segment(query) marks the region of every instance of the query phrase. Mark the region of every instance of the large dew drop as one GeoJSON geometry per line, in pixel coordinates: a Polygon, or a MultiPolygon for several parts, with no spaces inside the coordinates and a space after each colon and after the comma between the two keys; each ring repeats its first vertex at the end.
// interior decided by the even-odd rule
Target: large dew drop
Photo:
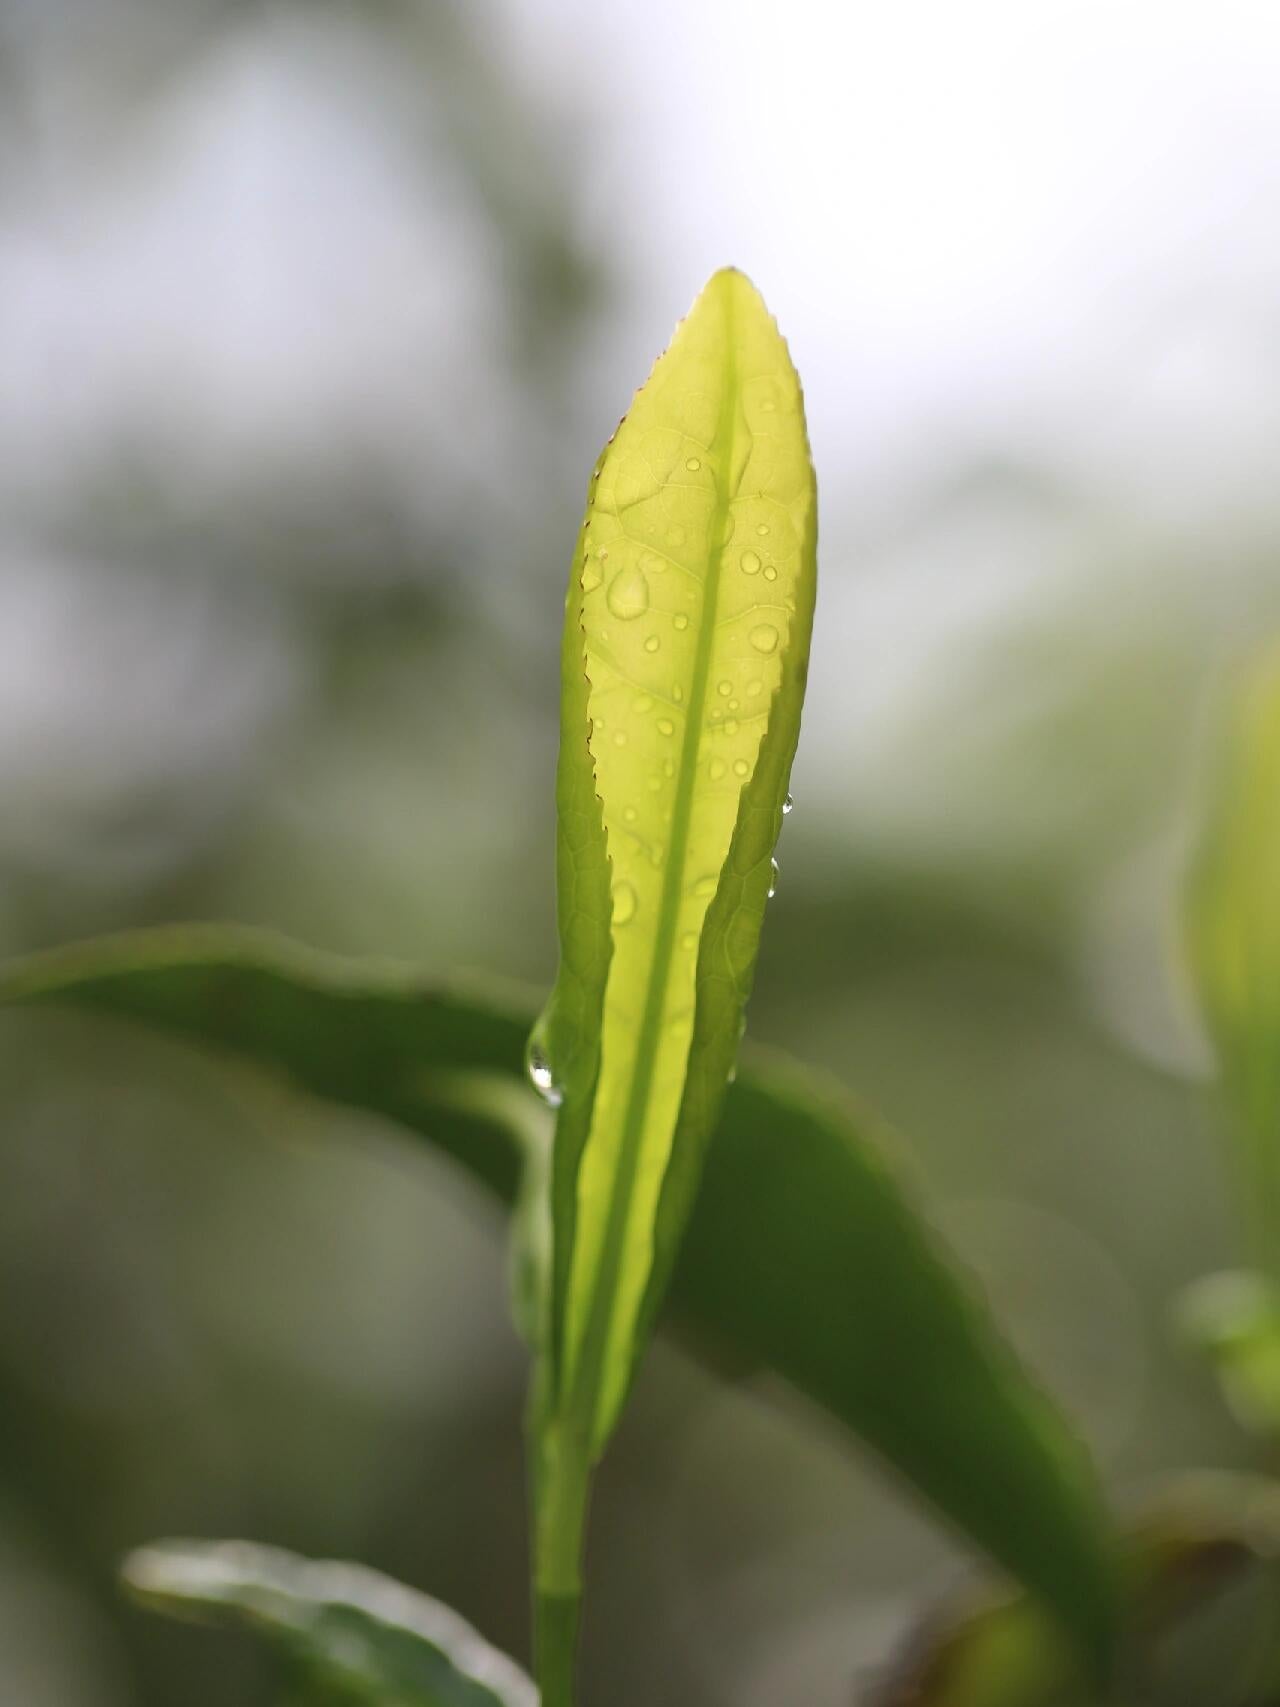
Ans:
{"type": "Polygon", "coordinates": [[[563,1093],[556,1085],[549,1060],[541,1043],[533,1040],[529,1045],[526,1061],[528,1076],[535,1090],[551,1108],[558,1108],[563,1100],[563,1093]]]}
{"type": "Polygon", "coordinates": [[[749,637],[751,645],[759,652],[767,655],[774,652],[778,644],[779,637],[777,629],[769,624],[761,624],[751,630],[749,637]]]}
{"type": "Polygon", "coordinates": [[[620,620],[629,621],[641,617],[649,607],[649,585],[644,575],[637,567],[620,571],[610,583],[606,596],[608,607],[611,613],[620,620]]]}

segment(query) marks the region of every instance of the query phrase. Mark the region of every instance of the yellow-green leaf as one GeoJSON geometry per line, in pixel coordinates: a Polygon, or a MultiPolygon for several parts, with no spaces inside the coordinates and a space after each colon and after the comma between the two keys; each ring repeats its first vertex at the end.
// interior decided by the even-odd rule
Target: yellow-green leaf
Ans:
{"type": "Polygon", "coordinates": [[[619,1414],[646,1322],[675,1249],[738,1044],[798,730],[815,590],[816,499],[798,380],[779,333],[752,284],[729,269],[710,280],[597,465],[571,578],[566,617],[559,796],[562,975],[537,1045],[564,1101],[554,1161],[551,1343],[554,1407],[575,1419],[597,1453],[619,1414]]]}

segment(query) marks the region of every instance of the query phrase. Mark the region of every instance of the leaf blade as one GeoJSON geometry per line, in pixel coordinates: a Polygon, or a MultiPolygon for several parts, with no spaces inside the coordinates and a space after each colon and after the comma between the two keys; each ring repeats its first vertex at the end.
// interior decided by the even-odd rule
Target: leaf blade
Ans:
{"type": "MultiPolygon", "coordinates": [[[[586,1085],[568,1085],[556,1160],[552,1313],[553,1379],[562,1411],[573,1413],[598,1454],[617,1418],[696,1177],[736,1048],[803,697],[815,579],[816,505],[798,378],[764,303],[743,275],[728,269],[713,277],[641,390],[597,467],[570,584],[565,640],[562,768],[572,772],[577,801],[592,789],[599,811],[580,861],[611,872],[608,929],[596,914],[599,1057],[585,1113],[586,1085]],[[709,915],[733,856],[747,850],[746,872],[732,872],[738,975],[725,986],[703,955],[709,915]],[[673,1166],[684,1184],[664,1193],[673,1166]]],[[[570,901],[573,926],[582,918],[577,896],[570,901]]]]}

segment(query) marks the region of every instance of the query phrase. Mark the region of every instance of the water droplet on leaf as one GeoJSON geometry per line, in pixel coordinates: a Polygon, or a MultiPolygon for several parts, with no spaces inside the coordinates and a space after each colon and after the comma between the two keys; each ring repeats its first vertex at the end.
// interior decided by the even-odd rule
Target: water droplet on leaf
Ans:
{"type": "Polygon", "coordinates": [[[668,718],[660,718],[657,722],[657,727],[660,733],[666,736],[672,735],[674,731],[674,724],[672,720],[668,718]]]}
{"type": "Polygon", "coordinates": [[[658,636],[650,634],[646,639],[644,643],[645,652],[654,653],[660,648],[660,641],[658,636]]]}
{"type": "Polygon", "coordinates": [[[620,926],[626,924],[634,917],[637,907],[637,897],[634,889],[628,882],[620,881],[614,887],[612,892],[613,904],[613,923],[620,926]]]}
{"type": "Polygon", "coordinates": [[[551,1108],[558,1108],[563,1100],[563,1092],[556,1086],[549,1060],[541,1043],[532,1040],[527,1051],[526,1066],[529,1079],[536,1091],[551,1108]]]}
{"type": "Polygon", "coordinates": [[[784,815],[790,814],[794,807],[794,799],[789,791],[785,797],[783,802],[782,811],[784,815]]]}
{"type": "Polygon", "coordinates": [[[776,858],[772,858],[770,862],[770,882],[767,894],[767,899],[771,899],[776,895],[779,875],[779,867],[776,858]]]}
{"type": "Polygon", "coordinates": [[[752,630],[749,637],[751,645],[759,652],[763,654],[770,654],[774,652],[778,644],[779,637],[777,629],[769,624],[760,624],[752,630]]]}
{"type": "Polygon", "coordinates": [[[642,616],[649,606],[649,587],[644,574],[637,568],[621,570],[611,582],[606,596],[610,612],[620,620],[629,621],[642,616]]]}
{"type": "Polygon", "coordinates": [[[724,777],[726,773],[726,766],[724,761],[718,758],[710,760],[709,769],[709,775],[713,781],[717,781],[724,777]]]}
{"type": "Polygon", "coordinates": [[[749,575],[756,575],[761,569],[761,558],[754,550],[746,550],[740,558],[740,566],[743,573],[749,575]]]}

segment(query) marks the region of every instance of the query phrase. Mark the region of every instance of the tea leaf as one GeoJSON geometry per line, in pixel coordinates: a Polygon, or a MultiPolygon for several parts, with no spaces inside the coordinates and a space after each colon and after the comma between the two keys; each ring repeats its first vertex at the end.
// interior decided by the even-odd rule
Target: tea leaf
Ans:
{"type": "MultiPolygon", "coordinates": [[[[1112,1607],[1108,1532],[1089,1465],[1055,1409],[1028,1379],[998,1337],[987,1312],[913,1206],[875,1128],[840,1092],[816,1088],[812,1075],[750,1053],[729,1090],[672,1280],[667,1318],[693,1347],[770,1367],[871,1446],[959,1529],[1045,1599],[1082,1642],[1096,1653],[1106,1646],[1112,1607]]],[[[514,1200],[524,1158],[539,1142],[520,1059],[533,1003],[510,991],[441,991],[399,971],[322,956],[258,933],[213,927],[150,930],[46,953],[0,971],[0,1004],[66,1004],[133,1019],[161,1032],[224,1049],[314,1094],[391,1118],[442,1148],[509,1205],[514,1200]]]]}
{"type": "Polygon", "coordinates": [[[125,1559],[123,1581],[138,1601],[162,1612],[199,1622],[245,1625],[261,1633],[318,1692],[315,1700],[359,1707],[537,1707],[537,1694],[529,1679],[449,1607],[357,1563],[309,1562],[283,1550],[247,1542],[167,1541],[140,1549],[125,1559]]]}
{"type": "Polygon", "coordinates": [[[564,1101],[553,1161],[551,1343],[553,1403],[598,1454],[620,1411],[663,1269],[670,1263],[738,1045],[798,731],[815,589],[815,496],[798,381],[776,328],[752,285],[729,269],[712,278],[636,398],[597,467],[572,571],[565,626],[559,802],[562,828],[560,915],[568,991],[556,991],[538,1040],[564,1101]]]}
{"type": "Polygon", "coordinates": [[[737,1054],[799,727],[816,582],[816,499],[797,375],[763,302],[743,275],[728,269],[713,276],[637,396],[594,472],[566,600],[558,803],[562,983],[531,1043],[533,1075],[554,1085],[561,1107],[549,1181],[550,1253],[532,1411],[539,1681],[547,1707],[568,1707],[588,1475],[615,1426],[688,1216],[704,1152],[737,1054]]]}
{"type": "Polygon", "coordinates": [[[1220,1062],[1223,1084],[1243,1147],[1244,1180],[1262,1265],[1280,1277],[1280,650],[1273,647],[1242,676],[1234,700],[1214,780],[1213,796],[1187,896],[1187,942],[1201,1003],[1220,1062]]]}

